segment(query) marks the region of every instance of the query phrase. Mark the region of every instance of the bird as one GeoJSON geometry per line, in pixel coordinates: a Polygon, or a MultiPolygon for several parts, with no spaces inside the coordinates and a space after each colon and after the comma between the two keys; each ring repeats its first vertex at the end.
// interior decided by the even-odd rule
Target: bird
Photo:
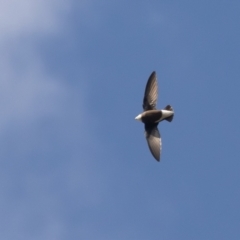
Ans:
{"type": "Polygon", "coordinates": [[[140,121],[144,123],[145,131],[145,137],[147,141],[149,149],[155,159],[160,163],[160,159],[162,147],[162,142],[160,133],[158,129],[158,125],[161,121],[165,120],[169,122],[171,122],[174,116],[174,111],[171,105],[167,105],[164,109],[160,110],[156,109],[158,95],[158,91],[157,76],[155,71],[153,71],[150,76],[147,82],[144,95],[142,107],[143,107],[143,112],[135,117],[135,119],[140,121]]]}

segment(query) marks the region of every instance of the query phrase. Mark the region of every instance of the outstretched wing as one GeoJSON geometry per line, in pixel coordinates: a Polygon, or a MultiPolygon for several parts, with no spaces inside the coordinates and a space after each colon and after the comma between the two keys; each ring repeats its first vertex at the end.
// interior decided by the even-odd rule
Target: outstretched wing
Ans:
{"type": "Polygon", "coordinates": [[[156,109],[156,106],[158,94],[158,90],[157,81],[156,73],[154,70],[150,76],[147,83],[145,90],[143,102],[143,107],[144,111],[156,109]]]}
{"type": "Polygon", "coordinates": [[[157,127],[157,124],[153,125],[145,125],[145,134],[148,145],[151,152],[154,157],[157,161],[160,161],[160,157],[162,146],[161,137],[159,131],[157,127]]]}

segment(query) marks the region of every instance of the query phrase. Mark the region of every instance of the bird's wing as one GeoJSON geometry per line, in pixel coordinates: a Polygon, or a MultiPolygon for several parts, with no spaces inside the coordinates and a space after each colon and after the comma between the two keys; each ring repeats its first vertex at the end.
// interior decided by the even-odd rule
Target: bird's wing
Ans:
{"type": "Polygon", "coordinates": [[[144,111],[156,109],[156,106],[158,94],[158,90],[157,81],[156,73],[154,70],[150,76],[147,83],[145,90],[143,102],[143,107],[144,111]]]}
{"type": "Polygon", "coordinates": [[[160,161],[160,156],[162,147],[162,143],[160,134],[156,124],[154,125],[145,125],[145,136],[150,150],[152,154],[157,161],[160,161]]]}

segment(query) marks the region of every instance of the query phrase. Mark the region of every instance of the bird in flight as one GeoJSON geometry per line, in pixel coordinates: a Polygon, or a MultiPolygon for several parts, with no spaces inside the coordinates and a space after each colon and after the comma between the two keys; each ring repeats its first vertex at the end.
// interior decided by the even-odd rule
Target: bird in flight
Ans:
{"type": "Polygon", "coordinates": [[[150,76],[146,85],[143,101],[143,113],[139,114],[135,119],[143,122],[145,126],[145,135],[148,145],[149,148],[154,158],[158,161],[160,161],[160,157],[161,153],[162,145],[161,137],[159,131],[157,127],[159,123],[163,120],[167,120],[169,122],[173,121],[172,120],[174,115],[174,111],[172,107],[168,105],[162,110],[157,110],[156,107],[158,95],[158,89],[156,72],[154,70],[150,76]]]}

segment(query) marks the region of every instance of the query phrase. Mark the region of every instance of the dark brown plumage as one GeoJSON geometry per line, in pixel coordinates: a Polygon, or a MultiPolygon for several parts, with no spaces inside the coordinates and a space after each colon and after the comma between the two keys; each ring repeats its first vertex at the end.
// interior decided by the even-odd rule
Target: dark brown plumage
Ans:
{"type": "Polygon", "coordinates": [[[166,120],[170,122],[172,121],[174,114],[173,108],[169,105],[166,106],[165,109],[161,110],[156,110],[156,107],[158,95],[158,89],[156,73],[154,70],[150,76],[146,85],[143,101],[143,108],[144,112],[143,113],[138,115],[135,119],[142,121],[145,125],[145,136],[150,150],[152,154],[157,161],[160,161],[160,157],[161,153],[162,145],[161,137],[159,131],[157,127],[159,123],[163,120],[166,120]]]}
{"type": "Polygon", "coordinates": [[[150,76],[147,83],[145,90],[143,102],[143,107],[144,111],[151,110],[157,109],[156,108],[156,106],[158,94],[158,88],[156,76],[155,70],[150,76]]]}

